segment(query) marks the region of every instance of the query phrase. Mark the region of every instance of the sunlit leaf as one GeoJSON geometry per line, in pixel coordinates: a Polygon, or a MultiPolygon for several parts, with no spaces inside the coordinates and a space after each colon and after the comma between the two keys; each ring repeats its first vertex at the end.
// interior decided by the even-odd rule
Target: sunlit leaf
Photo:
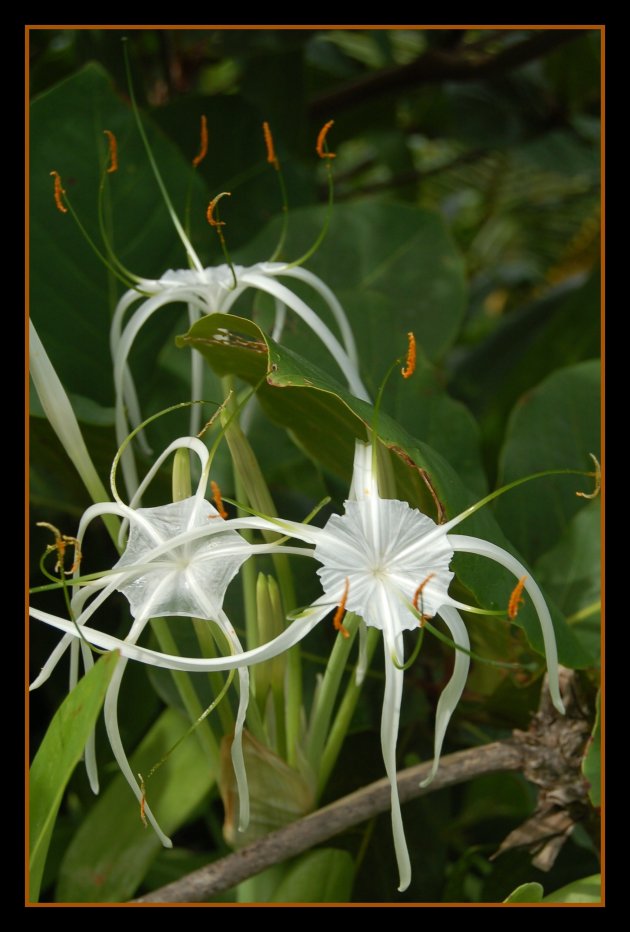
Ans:
{"type": "Polygon", "coordinates": [[[537,903],[542,901],[543,895],[543,888],[541,884],[536,882],[531,882],[520,885],[503,901],[506,903],[537,903]]]}
{"type": "Polygon", "coordinates": [[[596,903],[601,901],[601,874],[596,874],[571,883],[548,895],[543,898],[543,902],[548,903],[596,903]]]}
{"type": "Polygon", "coordinates": [[[30,773],[30,895],[33,901],[37,900],[46,857],[57,813],[67,784],[83,753],[84,747],[99,714],[106,690],[117,661],[117,654],[107,654],[81,679],[57,711],[35,756],[30,773]]]}
{"type": "MultiPolygon", "coordinates": [[[[67,850],[60,869],[56,895],[60,902],[124,902],[134,894],[161,848],[161,843],[153,830],[142,825],[138,803],[123,776],[118,775],[85,818],[67,850]]],[[[165,832],[171,834],[184,824],[210,790],[216,775],[209,772],[206,758],[193,733],[180,744],[146,784],[147,800],[165,832]]],[[[146,774],[168,752],[187,729],[187,723],[183,716],[173,710],[167,710],[160,717],[130,759],[133,772],[146,774]]]]}

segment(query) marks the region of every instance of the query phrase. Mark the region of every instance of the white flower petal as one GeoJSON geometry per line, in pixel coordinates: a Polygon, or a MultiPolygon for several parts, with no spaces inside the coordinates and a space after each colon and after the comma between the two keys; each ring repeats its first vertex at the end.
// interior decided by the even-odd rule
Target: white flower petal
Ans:
{"type": "Polygon", "coordinates": [[[385,657],[385,689],[382,709],[381,726],[381,743],[384,763],[391,789],[391,815],[394,844],[399,872],[399,891],[403,892],[409,886],[411,879],[411,866],[405,837],[397,783],[396,750],[404,672],[395,666],[391,655],[402,654],[402,637],[400,636],[393,644],[384,639],[385,657]]]}
{"type": "MultiPolygon", "coordinates": [[[[250,546],[236,531],[228,530],[178,545],[174,544],[168,551],[168,560],[174,571],[171,575],[169,588],[162,586],[163,570],[150,571],[120,584],[118,588],[128,598],[134,618],[143,611],[148,599],[153,602],[155,616],[181,615],[212,619],[216,619],[229,584],[250,554],[250,546]],[[162,594],[157,602],[152,598],[157,587],[162,594]],[[203,593],[203,604],[200,604],[199,592],[203,593]]],[[[193,496],[182,501],[149,509],[136,509],[133,514],[142,518],[151,527],[151,535],[147,534],[145,526],[132,521],[126,550],[113,569],[120,569],[146,563],[157,542],[168,543],[182,533],[198,527],[207,528],[209,521],[221,521],[214,506],[203,499],[193,496]]]]}
{"type": "Polygon", "coordinates": [[[485,540],[461,535],[449,535],[449,541],[455,551],[482,555],[494,560],[505,567],[518,578],[526,577],[524,587],[529,594],[539,617],[544,643],[550,692],[554,706],[562,714],[566,713],[560,694],[557,649],[552,619],[542,593],[525,566],[505,550],[485,540]]]}
{"type": "Polygon", "coordinates": [[[334,607],[328,601],[323,605],[317,605],[292,623],[287,629],[270,642],[257,648],[227,657],[207,658],[190,658],[167,654],[141,647],[84,625],[81,628],[81,636],[73,623],[67,620],[35,608],[30,608],[29,612],[32,617],[74,637],[83,636],[89,643],[107,650],[118,650],[123,657],[165,669],[193,672],[210,672],[237,669],[241,666],[265,661],[273,658],[291,648],[305,637],[334,607]]]}
{"type": "MultiPolygon", "coordinates": [[[[451,678],[439,698],[436,714],[436,721],[434,741],[434,757],[431,771],[429,775],[420,785],[424,787],[430,784],[438,770],[440,756],[445,735],[450,719],[460,699],[465,686],[469,671],[470,659],[468,655],[462,651],[455,649],[454,668],[451,678]]],[[[455,643],[470,650],[470,642],[465,625],[458,612],[450,606],[442,606],[439,613],[449,628],[455,643]]]]}

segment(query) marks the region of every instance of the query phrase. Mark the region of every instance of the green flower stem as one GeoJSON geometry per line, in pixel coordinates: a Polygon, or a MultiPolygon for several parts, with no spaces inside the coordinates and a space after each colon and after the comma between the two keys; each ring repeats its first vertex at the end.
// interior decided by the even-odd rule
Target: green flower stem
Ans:
{"type": "MultiPolygon", "coordinates": [[[[235,419],[231,419],[225,428],[225,435],[233,460],[235,472],[235,486],[237,498],[252,507],[255,511],[274,517],[278,515],[272,498],[257,460],[249,442],[235,419]]],[[[299,647],[296,646],[286,653],[287,667],[285,705],[285,715],[288,764],[296,765],[297,760],[297,750],[300,733],[300,721],[302,702],[302,679],[299,647]]],[[[256,572],[253,560],[249,560],[242,568],[245,604],[246,629],[249,648],[259,645],[256,617],[256,572]]],[[[283,608],[285,615],[297,606],[292,576],[286,555],[272,555],[274,567],[282,596],[283,608]]],[[[234,386],[232,377],[225,377],[222,381],[224,396],[227,397],[234,386]]],[[[222,423],[226,424],[231,414],[229,409],[221,413],[222,423]]],[[[265,539],[271,542],[277,536],[269,532],[263,532],[265,539]]]]}
{"type": "Polygon", "coordinates": [[[317,772],[325,743],[340,685],[351,649],[358,629],[359,621],[358,617],[352,613],[347,613],[343,623],[350,636],[344,637],[340,631],[337,636],[322,680],[317,690],[311,711],[310,724],[306,749],[307,757],[313,769],[317,772]]]}
{"type": "MultiPolygon", "coordinates": [[[[357,684],[356,677],[352,675],[336,716],[330,729],[318,768],[318,797],[322,793],[335,765],[343,743],[347,734],[363,684],[357,684]]],[[[368,668],[377,645],[380,641],[380,632],[374,628],[370,628],[367,633],[367,665],[368,668]]]]}
{"type": "MultiPolygon", "coordinates": [[[[195,722],[203,715],[204,709],[199,699],[189,674],[172,671],[172,677],[187,714],[191,722],[195,722]]],[[[197,739],[210,764],[211,773],[218,774],[220,762],[219,744],[213,730],[210,720],[201,723],[199,727],[195,729],[197,739]]],[[[151,627],[157,638],[161,651],[168,653],[178,653],[177,645],[168,627],[167,621],[162,618],[151,619],[151,627]]],[[[220,703],[219,710],[227,704],[220,703]]]]}
{"type": "MultiPolygon", "coordinates": [[[[219,631],[207,620],[192,618],[193,626],[204,657],[214,657],[220,653],[230,653],[229,645],[219,645],[215,632],[219,631]]],[[[234,716],[230,704],[226,702],[218,705],[218,712],[224,734],[230,734],[234,727],[234,716]]],[[[209,673],[208,678],[214,695],[218,695],[224,684],[222,673],[209,673]]]]}
{"type": "Polygon", "coordinates": [[[190,471],[190,451],[186,448],[180,448],[175,451],[172,473],[172,496],[173,502],[183,501],[192,496],[192,485],[190,471]]]}

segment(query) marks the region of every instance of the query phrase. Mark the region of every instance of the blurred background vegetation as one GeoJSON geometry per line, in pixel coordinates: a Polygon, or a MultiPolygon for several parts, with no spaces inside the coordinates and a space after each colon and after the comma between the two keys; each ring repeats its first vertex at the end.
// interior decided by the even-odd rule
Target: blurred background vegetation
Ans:
{"type": "MultiPolygon", "coordinates": [[[[199,114],[208,114],[211,156],[198,169],[210,192],[239,191],[230,203],[230,246],[236,250],[247,245],[280,210],[275,179],[265,163],[260,123],[269,120],[286,176],[291,210],[326,202],[326,177],[314,154],[314,142],[323,123],[335,119],[329,142],[335,153],[335,203],[399,203],[438,212],[463,260],[469,298],[458,339],[433,359],[440,384],[471,411],[479,425],[481,458],[489,486],[496,482],[508,419],[517,401],[555,370],[599,356],[600,84],[600,32],[596,30],[445,29],[355,30],[234,29],[182,30],[108,29],[46,30],[30,29],[31,93],[37,99],[94,61],[108,72],[121,99],[129,100],[120,38],[127,34],[139,104],[189,162],[198,147],[199,114]]],[[[488,777],[405,807],[409,845],[426,853],[426,863],[402,901],[500,901],[520,882],[539,879],[548,891],[599,869],[590,835],[577,829],[549,875],[531,868],[528,852],[514,849],[491,863],[488,858],[508,832],[531,813],[535,792],[520,776],[488,777]]],[[[455,719],[448,750],[507,734],[511,726],[525,727],[537,700],[535,688],[504,692],[483,670],[472,677],[463,714],[455,719]]],[[[412,746],[429,752],[436,696],[448,671],[438,652],[409,673],[400,740],[401,762],[413,763],[412,746]]],[[[389,815],[365,832],[363,828],[340,843],[361,856],[352,899],[393,900],[389,815]]],[[[381,689],[379,682],[360,713],[330,789],[331,799],[357,787],[356,760],[362,783],[382,776],[382,763],[375,744],[381,689]]],[[[147,890],[209,860],[200,836],[210,831],[221,854],[219,803],[208,809],[179,833],[179,853],[162,852],[143,881],[147,890]]],[[[49,862],[48,890],[55,882],[55,867],[91,803],[84,776],[77,774],[60,820],[49,862]]],[[[77,516],[51,515],[51,500],[64,498],[53,485],[46,494],[36,482],[34,516],[68,526],[77,516]]],[[[65,689],[63,680],[41,691],[46,707],[34,716],[35,730],[41,734],[65,689]]],[[[127,742],[133,747],[157,713],[159,699],[148,705],[145,691],[127,742]]],[[[139,695],[145,672],[129,670],[129,695],[139,695]]],[[[35,453],[55,446],[40,426],[34,434],[35,453]]],[[[56,638],[51,634],[34,653],[35,669],[56,638]]],[[[102,440],[97,428],[86,428],[96,447],[102,440]]]]}

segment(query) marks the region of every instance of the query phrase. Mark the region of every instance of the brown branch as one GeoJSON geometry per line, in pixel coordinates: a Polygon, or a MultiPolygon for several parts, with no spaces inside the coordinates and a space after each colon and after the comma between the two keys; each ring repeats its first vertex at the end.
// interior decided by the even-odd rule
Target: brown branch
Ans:
{"type": "Polygon", "coordinates": [[[464,46],[455,50],[433,49],[407,65],[379,70],[319,97],[312,101],[309,108],[309,115],[314,119],[320,120],[380,95],[424,84],[445,81],[469,81],[483,79],[503,74],[543,56],[588,30],[541,30],[519,42],[508,46],[497,53],[472,52],[464,46]]]}
{"type": "MultiPolygon", "coordinates": [[[[331,804],[260,839],[255,842],[176,881],[132,901],[136,903],[162,903],[203,902],[273,865],[295,856],[368,819],[390,809],[390,786],[387,779],[381,779],[331,804]]],[[[467,781],[475,777],[491,773],[522,770],[524,763],[524,746],[517,741],[508,740],[454,753],[442,758],[439,770],[431,784],[423,789],[419,784],[431,771],[431,762],[415,766],[398,773],[399,797],[403,803],[443,788],[467,781]]]]}

